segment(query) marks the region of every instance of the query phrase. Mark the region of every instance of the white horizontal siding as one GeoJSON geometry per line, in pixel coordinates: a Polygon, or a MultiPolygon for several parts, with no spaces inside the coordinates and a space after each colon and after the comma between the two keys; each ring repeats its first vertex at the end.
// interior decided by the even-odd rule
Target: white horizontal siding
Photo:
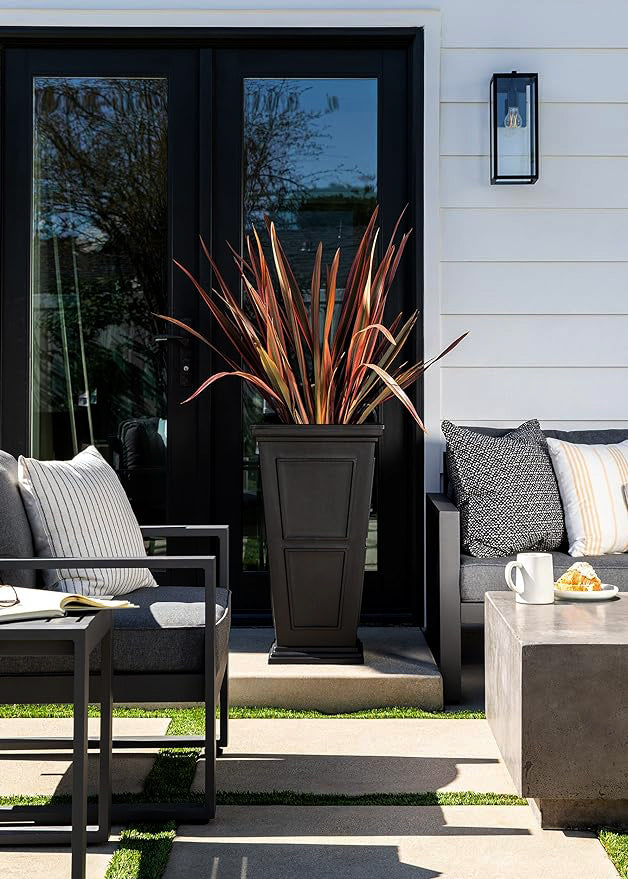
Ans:
{"type": "MultiPolygon", "coordinates": [[[[628,63],[628,49],[607,50],[516,49],[443,49],[441,61],[441,102],[482,102],[488,99],[489,81],[493,73],[515,70],[539,73],[539,91],[542,101],[573,102],[628,102],[628,78],[626,74],[628,63]]],[[[508,16],[505,9],[504,20],[508,16]]]]}
{"type": "Polygon", "coordinates": [[[580,368],[535,368],[515,367],[493,368],[445,367],[441,369],[442,417],[461,423],[471,420],[487,424],[504,420],[523,421],[529,418],[556,421],[589,420],[599,422],[609,422],[609,426],[625,420],[628,409],[628,368],[595,368],[584,365],[580,368]]]}
{"type": "MultiPolygon", "coordinates": [[[[441,206],[446,207],[550,208],[573,209],[600,208],[628,209],[628,157],[615,158],[601,157],[547,157],[541,161],[541,176],[537,184],[519,187],[486,185],[489,179],[489,157],[441,157],[440,179],[441,183],[441,206]]],[[[628,105],[625,112],[628,118],[628,105]]]]}
{"type": "Polygon", "coordinates": [[[443,0],[443,48],[441,62],[440,176],[441,232],[441,327],[443,344],[468,329],[469,337],[445,360],[440,374],[442,415],[460,423],[512,426],[532,416],[558,428],[628,425],[628,2],[604,0],[593,8],[583,0],[530,0],[525,4],[505,4],[500,0],[443,0]],[[514,70],[539,73],[540,113],[540,180],[533,186],[490,186],[488,164],[489,142],[488,88],[492,73],[514,70]]]}
{"type": "Polygon", "coordinates": [[[598,0],[594,6],[587,0],[532,0],[514,2],[499,0],[482,0],[478,3],[467,0],[443,0],[438,4],[443,10],[443,47],[560,47],[567,48],[628,46],[625,0],[598,0]]]}
{"type": "MultiPolygon", "coordinates": [[[[628,105],[589,103],[545,103],[541,92],[539,119],[540,149],[542,158],[548,156],[628,156],[628,105]]],[[[489,140],[488,105],[485,101],[472,103],[442,103],[440,120],[441,156],[487,156],[489,152],[489,140]]]]}
{"type": "MultiPolygon", "coordinates": [[[[442,317],[443,341],[453,340],[466,331],[470,335],[447,357],[446,366],[503,367],[521,366],[528,367],[581,367],[584,358],[587,365],[593,367],[628,367],[628,315],[622,315],[580,315],[547,317],[542,315],[460,315],[442,317]]],[[[625,391],[626,414],[628,418],[628,387],[625,391]]],[[[507,272],[503,280],[507,284],[507,272]]]]}
{"type": "Polygon", "coordinates": [[[544,314],[548,316],[544,327],[551,328],[561,315],[628,314],[628,263],[519,262],[515,263],[491,262],[448,262],[442,264],[442,314],[495,314],[544,314]]]}
{"type": "Polygon", "coordinates": [[[616,210],[545,210],[523,209],[512,210],[488,209],[443,209],[441,214],[442,230],[442,256],[443,260],[486,261],[628,261],[628,211],[616,210]]]}

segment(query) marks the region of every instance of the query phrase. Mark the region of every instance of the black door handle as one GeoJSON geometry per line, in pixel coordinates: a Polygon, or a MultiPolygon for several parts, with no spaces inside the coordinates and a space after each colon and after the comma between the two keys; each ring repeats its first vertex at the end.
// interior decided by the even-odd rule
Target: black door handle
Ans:
{"type": "Polygon", "coordinates": [[[175,358],[175,375],[178,371],[179,387],[190,387],[193,383],[193,366],[192,357],[190,349],[190,337],[183,334],[173,334],[168,333],[154,337],[155,343],[164,343],[177,342],[180,347],[175,358]]]}
{"type": "Polygon", "coordinates": [[[167,342],[177,342],[183,344],[189,344],[189,339],[187,336],[179,334],[163,334],[165,335],[155,336],[154,341],[158,343],[167,342]]]}

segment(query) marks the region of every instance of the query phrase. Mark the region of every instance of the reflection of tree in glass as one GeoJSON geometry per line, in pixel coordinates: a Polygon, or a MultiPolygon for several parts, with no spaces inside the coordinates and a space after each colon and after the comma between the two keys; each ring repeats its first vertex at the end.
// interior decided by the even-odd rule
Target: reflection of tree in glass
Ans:
{"type": "Polygon", "coordinates": [[[329,138],[329,134],[321,119],[327,113],[333,112],[336,107],[334,99],[330,98],[325,109],[315,111],[303,109],[302,98],[307,88],[299,81],[247,80],[245,91],[244,169],[245,177],[244,203],[246,207],[247,224],[260,223],[264,212],[280,220],[283,215],[296,212],[315,174],[304,174],[303,167],[308,161],[315,165],[323,150],[322,142],[329,138]]]}
{"type": "Polygon", "coordinates": [[[130,79],[38,78],[35,91],[35,304],[40,335],[40,402],[45,408],[58,411],[65,408],[66,386],[72,384],[74,405],[84,386],[79,347],[78,303],[82,313],[82,331],[90,386],[98,392],[98,411],[108,410],[107,424],[99,424],[101,438],[115,431],[119,421],[130,417],[165,414],[165,366],[163,354],[154,344],[154,335],[160,330],[151,314],[167,307],[167,87],[164,80],[130,79]],[[71,382],[61,368],[61,322],[66,320],[71,382]],[[58,296],[63,296],[64,314],[60,315],[58,296]]]}
{"type": "MultiPolygon", "coordinates": [[[[244,144],[244,197],[245,231],[263,226],[263,214],[271,216],[282,233],[283,244],[291,260],[297,278],[305,290],[310,281],[312,258],[319,240],[330,258],[338,246],[342,249],[339,276],[342,282],[376,202],[376,181],[373,169],[360,168],[350,161],[353,152],[350,138],[338,139],[339,116],[348,109],[333,92],[334,81],[313,87],[312,80],[247,79],[245,83],[244,144]]],[[[376,101],[369,104],[370,82],[357,80],[350,99],[361,105],[366,101],[374,115],[373,138],[376,131],[376,101]]],[[[355,131],[355,139],[367,136],[362,132],[355,131]]],[[[376,144],[373,140],[373,161],[375,165],[376,144]]],[[[263,248],[268,249],[266,238],[262,236],[263,248]]]]}

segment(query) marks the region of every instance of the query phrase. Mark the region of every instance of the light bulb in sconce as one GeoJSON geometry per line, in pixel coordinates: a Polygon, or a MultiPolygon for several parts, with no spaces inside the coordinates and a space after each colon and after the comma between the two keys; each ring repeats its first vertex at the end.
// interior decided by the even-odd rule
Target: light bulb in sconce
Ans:
{"type": "Polygon", "coordinates": [[[507,128],[514,129],[522,127],[523,121],[518,106],[509,106],[508,111],[504,119],[504,127],[507,128]]]}

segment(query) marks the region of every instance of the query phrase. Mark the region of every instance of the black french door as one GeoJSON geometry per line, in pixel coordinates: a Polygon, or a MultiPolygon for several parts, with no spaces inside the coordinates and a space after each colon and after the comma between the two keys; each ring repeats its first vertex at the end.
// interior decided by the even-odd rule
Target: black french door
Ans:
{"type": "MultiPolygon", "coordinates": [[[[226,241],[240,248],[254,225],[262,235],[264,214],[272,215],[303,290],[307,292],[316,245],[323,240],[325,261],[330,262],[337,247],[341,247],[340,292],[351,260],[375,204],[381,204],[382,239],[387,240],[410,197],[409,160],[410,141],[407,51],[373,47],[366,49],[276,49],[272,51],[226,49],[216,52],[215,101],[215,148],[214,209],[213,249],[221,265],[233,267],[226,241]]],[[[215,496],[233,527],[231,569],[238,572],[237,606],[252,619],[264,619],[270,604],[258,454],[249,428],[270,416],[258,395],[227,381],[213,392],[212,438],[215,496]]],[[[414,530],[416,526],[413,461],[417,450],[414,431],[398,405],[383,406],[385,433],[380,445],[367,548],[363,611],[366,619],[409,618],[418,579],[413,571],[414,530]]],[[[390,315],[416,307],[416,290],[411,283],[413,254],[401,270],[390,304],[390,315]]],[[[228,268],[231,284],[237,285],[236,267],[228,268]]]]}
{"type": "MultiPolygon", "coordinates": [[[[390,315],[421,306],[421,214],[420,33],[358,39],[353,35],[242,38],[189,33],[173,48],[164,35],[156,45],[111,39],[111,45],[4,48],[1,444],[11,452],[66,459],[93,442],[117,470],[141,522],[228,522],[231,528],[231,574],[236,620],[270,622],[270,601],[257,452],[249,428],[270,417],[259,397],[233,380],[219,383],[191,404],[180,403],[222,361],[157,318],[158,313],[178,316],[223,344],[191,284],[173,264],[175,258],[211,287],[210,270],[198,247],[199,234],[208,242],[235,291],[239,286],[228,244],[240,250],[254,225],[262,234],[264,213],[272,216],[305,290],[319,239],[327,261],[341,247],[341,283],[373,207],[379,202],[383,242],[387,240],[403,207],[415,235],[391,296],[390,315]]],[[[367,551],[364,621],[420,621],[421,439],[400,406],[387,404],[379,414],[386,428],[379,452],[367,551]]],[[[420,332],[407,357],[421,351],[420,332]]]]}
{"type": "Polygon", "coordinates": [[[198,121],[199,55],[183,50],[170,51],[6,49],[4,60],[4,167],[2,293],[2,444],[8,451],[48,458],[69,458],[90,443],[96,446],[118,472],[141,522],[196,521],[202,514],[202,497],[176,488],[198,484],[198,431],[204,408],[181,407],[178,400],[196,379],[195,349],[177,341],[166,341],[166,325],[154,315],[163,313],[196,319],[198,299],[172,264],[173,254],[196,271],[199,191],[198,121]]]}

